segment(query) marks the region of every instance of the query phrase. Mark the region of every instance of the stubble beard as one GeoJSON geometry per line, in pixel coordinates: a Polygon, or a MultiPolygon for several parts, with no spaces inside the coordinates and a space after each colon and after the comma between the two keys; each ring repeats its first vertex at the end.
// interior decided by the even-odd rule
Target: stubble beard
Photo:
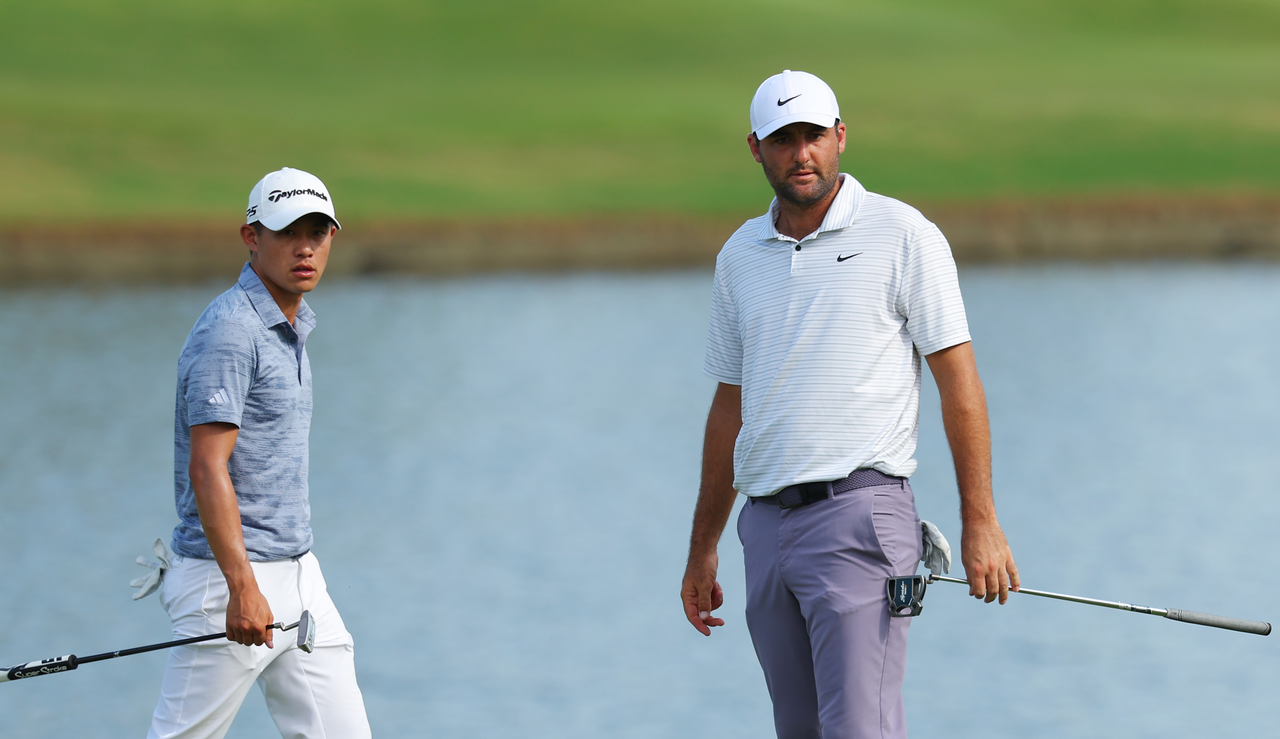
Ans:
{"type": "Polygon", "coordinates": [[[788,182],[787,176],[794,171],[798,171],[798,167],[793,168],[780,177],[776,176],[768,166],[764,167],[767,180],[779,199],[800,207],[807,207],[824,200],[837,183],[839,175],[839,159],[837,155],[829,168],[813,170],[817,180],[813,185],[809,186],[804,194],[798,192],[796,188],[788,182]]]}

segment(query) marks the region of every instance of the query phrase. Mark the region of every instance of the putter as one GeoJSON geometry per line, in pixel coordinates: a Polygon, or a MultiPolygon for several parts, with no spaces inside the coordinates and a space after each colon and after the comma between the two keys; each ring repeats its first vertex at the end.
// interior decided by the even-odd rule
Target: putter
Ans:
{"type": "MultiPolygon", "coordinates": [[[[220,633],[199,636],[83,657],[78,657],[74,654],[41,660],[6,668],[0,668],[0,682],[4,682],[69,671],[76,669],[81,665],[121,657],[226,637],[226,631],[220,633]]],[[[271,628],[281,631],[287,631],[298,628],[296,645],[305,653],[311,653],[314,647],[315,637],[314,621],[307,610],[303,610],[299,622],[285,626],[281,623],[270,624],[271,628]]]]}
{"type": "MultiPolygon", "coordinates": [[[[1156,608],[1119,602],[1114,602],[1022,588],[1015,593],[1030,595],[1120,610],[1159,616],[1172,620],[1223,629],[1266,636],[1271,633],[1271,624],[1264,622],[1176,609],[1156,608]]],[[[926,584],[940,581],[968,585],[968,580],[930,574],[924,577],[916,576],[890,579],[890,596],[892,605],[897,607],[897,601],[893,599],[893,585],[895,581],[917,579],[926,584]]],[[[918,594],[922,599],[924,591],[922,586],[918,594]]],[[[909,615],[894,613],[891,608],[891,615],[909,615]]],[[[918,601],[915,610],[918,612],[918,601]]]]}
{"type": "Polygon", "coordinates": [[[889,578],[887,585],[891,617],[911,617],[918,616],[922,610],[922,601],[928,584],[924,577],[918,575],[889,578]]]}

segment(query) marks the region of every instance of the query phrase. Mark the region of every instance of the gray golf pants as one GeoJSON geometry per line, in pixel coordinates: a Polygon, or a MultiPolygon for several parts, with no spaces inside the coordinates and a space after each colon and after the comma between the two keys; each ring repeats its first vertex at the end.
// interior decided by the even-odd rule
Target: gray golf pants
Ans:
{"type": "Polygon", "coordinates": [[[909,618],[890,618],[886,590],[887,577],[913,574],[921,555],[921,529],[911,488],[904,482],[857,489],[802,507],[786,509],[754,500],[743,506],[736,526],[744,549],[747,590],[747,622],[773,704],[778,739],[885,739],[907,737],[902,695],[909,618]]]}

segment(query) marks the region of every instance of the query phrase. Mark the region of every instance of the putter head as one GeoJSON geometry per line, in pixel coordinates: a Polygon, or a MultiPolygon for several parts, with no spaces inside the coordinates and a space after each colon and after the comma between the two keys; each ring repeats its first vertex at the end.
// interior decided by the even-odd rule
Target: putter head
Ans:
{"type": "Polygon", "coordinates": [[[927,587],[925,577],[918,575],[889,578],[887,584],[887,592],[889,600],[889,611],[891,617],[913,617],[919,615],[922,609],[922,601],[927,587]]]}
{"type": "Polygon", "coordinates": [[[309,612],[310,611],[303,610],[298,624],[297,645],[303,652],[310,653],[313,651],[315,640],[315,624],[309,612]]]}

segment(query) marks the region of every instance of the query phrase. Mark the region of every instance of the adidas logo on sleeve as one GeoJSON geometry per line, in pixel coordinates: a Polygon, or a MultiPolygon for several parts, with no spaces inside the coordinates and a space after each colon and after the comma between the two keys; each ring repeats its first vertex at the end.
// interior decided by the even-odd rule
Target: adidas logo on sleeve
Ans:
{"type": "Polygon", "coordinates": [[[215,395],[208,399],[208,403],[212,405],[221,405],[230,403],[230,399],[224,388],[219,390],[215,395]]]}

